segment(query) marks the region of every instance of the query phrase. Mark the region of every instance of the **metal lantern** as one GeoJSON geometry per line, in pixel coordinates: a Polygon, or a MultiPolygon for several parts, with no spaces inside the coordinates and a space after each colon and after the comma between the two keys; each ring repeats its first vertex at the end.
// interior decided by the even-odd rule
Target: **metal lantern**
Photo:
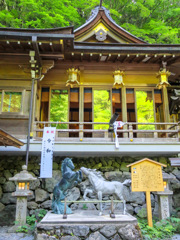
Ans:
{"type": "Polygon", "coordinates": [[[157,86],[159,89],[163,88],[164,85],[166,87],[171,85],[169,83],[168,81],[168,77],[172,74],[170,72],[166,70],[166,62],[163,62],[163,69],[158,72],[157,74],[157,78],[159,78],[159,84],[158,82],[157,86]]]}
{"type": "Polygon", "coordinates": [[[70,86],[72,88],[77,85],[79,85],[78,76],[79,78],[80,71],[78,69],[72,68],[67,70],[68,76],[68,80],[66,82],[66,86],[70,86]]]}
{"type": "Polygon", "coordinates": [[[12,197],[13,196],[17,197],[16,212],[16,219],[17,225],[24,225],[26,222],[27,202],[27,197],[32,195],[33,194],[32,191],[29,190],[29,187],[30,181],[33,181],[37,179],[38,178],[33,177],[27,170],[27,166],[25,165],[22,166],[22,171],[11,178],[8,179],[11,181],[15,181],[16,185],[16,191],[12,193],[12,197]]]}
{"type": "Polygon", "coordinates": [[[125,75],[123,71],[117,70],[113,72],[114,80],[113,88],[114,87],[117,89],[123,86],[124,86],[123,77],[125,75]]]}

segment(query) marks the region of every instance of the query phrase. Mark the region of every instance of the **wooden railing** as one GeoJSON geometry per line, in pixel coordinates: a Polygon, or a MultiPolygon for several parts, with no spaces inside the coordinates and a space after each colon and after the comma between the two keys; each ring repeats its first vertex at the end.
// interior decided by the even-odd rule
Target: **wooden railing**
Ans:
{"type": "MultiPolygon", "coordinates": [[[[109,123],[100,122],[44,122],[36,121],[35,123],[34,121],[33,137],[39,139],[37,138],[42,138],[43,128],[46,127],[56,127],[56,140],[64,140],[68,138],[72,140],[73,138],[85,141],[87,139],[92,142],[94,138],[94,142],[100,139],[106,141],[113,141],[113,134],[108,132],[109,123]],[[104,125],[100,127],[103,129],[94,129],[94,125],[104,125]],[[61,126],[65,126],[66,124],[66,129],[61,129],[60,125],[61,126]]],[[[180,142],[180,122],[174,123],[146,123],[128,122],[124,124],[122,129],[117,130],[119,140],[121,141],[130,140],[135,139],[133,140],[152,139],[158,139],[158,141],[168,141],[166,140],[180,142]],[[146,126],[144,130],[142,126],[146,126]]]]}

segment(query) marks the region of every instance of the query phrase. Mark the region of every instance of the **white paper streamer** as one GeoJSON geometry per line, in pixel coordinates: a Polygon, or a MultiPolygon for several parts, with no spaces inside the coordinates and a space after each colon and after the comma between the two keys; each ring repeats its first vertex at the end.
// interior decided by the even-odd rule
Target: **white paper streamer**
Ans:
{"type": "Polygon", "coordinates": [[[119,149],[119,144],[118,140],[117,129],[123,127],[123,126],[125,123],[121,121],[115,121],[113,125],[114,129],[115,137],[115,145],[116,149],[119,149]]]}

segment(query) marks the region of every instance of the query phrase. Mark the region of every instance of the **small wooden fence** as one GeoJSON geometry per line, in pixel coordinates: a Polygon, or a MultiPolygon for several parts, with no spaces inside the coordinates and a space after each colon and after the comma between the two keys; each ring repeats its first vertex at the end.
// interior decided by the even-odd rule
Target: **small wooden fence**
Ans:
{"type": "MultiPolygon", "coordinates": [[[[42,138],[43,128],[46,127],[56,127],[56,140],[61,141],[65,141],[68,137],[68,141],[73,141],[73,138],[77,140],[78,139],[85,141],[87,140],[91,142],[95,142],[99,140],[109,142],[113,141],[113,134],[108,132],[109,123],[100,122],[45,122],[36,121],[34,124],[33,134],[34,138],[39,139],[37,138],[42,138]],[[94,125],[97,126],[100,125],[102,129],[95,129],[94,125]],[[60,127],[64,127],[64,129],[60,127]]],[[[137,141],[141,139],[153,139],[153,141],[160,141],[160,139],[164,142],[168,141],[179,142],[180,140],[180,122],[174,123],[163,122],[159,123],[144,123],[132,122],[128,122],[124,124],[123,128],[117,130],[119,140],[124,141],[134,139],[137,141]]]]}

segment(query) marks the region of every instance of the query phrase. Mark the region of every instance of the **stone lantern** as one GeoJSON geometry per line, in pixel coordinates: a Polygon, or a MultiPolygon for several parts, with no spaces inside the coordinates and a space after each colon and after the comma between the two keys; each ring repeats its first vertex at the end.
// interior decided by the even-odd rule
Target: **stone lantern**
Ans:
{"type": "Polygon", "coordinates": [[[32,191],[29,190],[29,187],[30,181],[33,181],[37,179],[38,178],[33,177],[27,170],[27,166],[25,165],[22,166],[22,171],[11,178],[8,179],[11,181],[15,181],[16,185],[16,191],[12,193],[12,197],[13,196],[17,197],[16,210],[16,217],[15,221],[17,222],[17,225],[24,225],[26,222],[27,203],[27,197],[33,194],[32,191]]]}
{"type": "Polygon", "coordinates": [[[66,82],[66,86],[70,86],[72,88],[77,85],[79,85],[78,76],[79,78],[80,72],[78,69],[72,68],[67,70],[68,76],[68,80],[66,82]]]}
{"type": "Polygon", "coordinates": [[[113,72],[114,80],[113,88],[114,87],[117,89],[123,86],[124,86],[123,78],[124,74],[124,72],[119,70],[117,70],[113,72]]]}
{"type": "Polygon", "coordinates": [[[165,219],[169,217],[170,217],[170,201],[169,197],[173,195],[173,190],[172,192],[169,188],[169,181],[174,179],[176,178],[164,172],[163,173],[163,180],[164,188],[164,192],[157,192],[155,193],[159,196],[158,197],[159,213],[160,219],[165,219]]]}

